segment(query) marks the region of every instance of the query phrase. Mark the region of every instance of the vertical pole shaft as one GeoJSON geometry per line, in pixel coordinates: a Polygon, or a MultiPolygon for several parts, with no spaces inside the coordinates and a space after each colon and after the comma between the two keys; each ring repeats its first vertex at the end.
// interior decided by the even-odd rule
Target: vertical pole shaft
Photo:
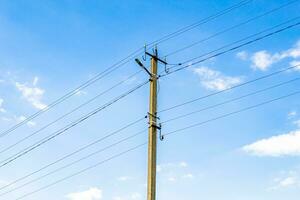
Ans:
{"type": "MultiPolygon", "coordinates": [[[[156,172],[157,140],[157,127],[156,123],[157,119],[156,117],[157,107],[157,61],[156,57],[152,57],[151,60],[151,71],[152,75],[150,85],[150,91],[149,118],[149,122],[148,155],[148,183],[147,196],[147,200],[155,200],[156,198],[156,172]]],[[[156,50],[156,55],[154,56],[157,56],[157,52],[156,50]]]]}

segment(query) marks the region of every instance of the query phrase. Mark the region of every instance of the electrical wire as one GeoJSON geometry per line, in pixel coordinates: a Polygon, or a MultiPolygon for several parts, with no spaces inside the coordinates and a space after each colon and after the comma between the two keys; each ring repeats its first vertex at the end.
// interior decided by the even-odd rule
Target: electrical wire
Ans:
{"type": "Polygon", "coordinates": [[[78,91],[82,90],[102,79],[116,70],[123,66],[130,61],[131,61],[131,57],[136,56],[136,54],[142,50],[144,48],[140,48],[135,51],[123,59],[106,69],[87,81],[77,87],[51,103],[45,108],[38,111],[31,115],[21,122],[20,122],[8,129],[0,133],[0,138],[1,138],[12,132],[23,125],[32,120],[51,109],[57,105],[65,101],[73,96],[78,93],[78,91]]]}
{"type": "MultiPolygon", "coordinates": [[[[105,77],[123,66],[127,63],[131,61],[132,58],[140,55],[144,50],[143,46],[131,53],[127,56],[93,77],[80,85],[52,102],[45,108],[40,110],[29,116],[24,120],[14,125],[8,129],[0,133],[0,138],[4,137],[33,119],[34,119],[44,113],[75,95],[78,91],[84,89],[105,77]]],[[[158,44],[162,43],[186,32],[208,22],[219,17],[231,12],[232,11],[252,2],[254,0],[245,0],[238,3],[220,11],[195,23],[184,27],[172,33],[162,37],[146,45],[150,48],[158,44]]]]}
{"type": "MultiPolygon", "coordinates": [[[[211,106],[206,107],[202,109],[198,110],[182,115],[161,122],[161,124],[169,123],[170,122],[176,120],[204,111],[224,105],[230,103],[240,100],[244,98],[252,96],[281,86],[295,82],[300,80],[300,78],[297,78],[276,84],[266,88],[237,97],[211,106]]],[[[145,129],[116,143],[105,148],[101,150],[99,150],[86,156],[63,167],[57,169],[33,180],[25,183],[18,187],[1,194],[0,195],[1,196],[2,196],[9,193],[24,187],[43,178],[59,171],[75,164],[105,150],[130,139],[143,133],[147,130],[145,129]]],[[[75,154],[73,153],[67,155],[60,159],[45,166],[40,169],[35,171],[7,184],[4,186],[0,187],[0,191],[21,181],[57,163],[75,154]]],[[[142,118],[128,125],[124,128],[124,127],[113,133],[92,143],[93,145],[107,138],[112,136],[130,126],[139,122],[145,118],[142,118]]],[[[91,144],[88,145],[83,148],[79,149],[81,151],[91,146],[91,144]]],[[[74,152],[78,153],[79,151],[78,149],[77,151],[74,152]]]]}
{"type": "MultiPolygon", "coordinates": [[[[287,30],[295,27],[300,25],[300,22],[297,22],[293,24],[276,30],[272,32],[256,38],[254,39],[241,44],[233,47],[224,51],[220,52],[208,57],[198,61],[196,61],[187,65],[176,69],[167,73],[160,75],[160,77],[168,76],[169,75],[187,68],[192,66],[203,62],[219,56],[227,53],[240,48],[251,44],[256,42],[274,35],[287,30]]],[[[232,45],[241,41],[242,40],[240,40],[227,45],[226,45],[218,49],[200,56],[193,58],[178,64],[178,65],[182,65],[183,63],[187,63],[204,56],[204,55],[211,54],[211,53],[227,47],[232,45]]],[[[255,34],[242,39],[243,40],[245,40],[258,34],[258,33],[255,34]]],[[[288,21],[276,26],[275,27],[280,26],[283,24],[289,23],[291,20],[288,21]]],[[[293,22],[295,19],[299,19],[300,17],[297,17],[292,19],[293,22]]],[[[269,29],[267,29],[262,32],[264,32],[269,29]]],[[[274,29],[275,28],[273,27],[270,29],[274,29]]],[[[261,33],[260,31],[259,35],[261,33]]]]}
{"type": "MultiPolygon", "coordinates": [[[[147,118],[147,116],[142,118],[141,118],[126,125],[111,133],[106,135],[106,136],[98,138],[98,139],[88,144],[83,146],[76,150],[56,160],[42,167],[15,180],[10,182],[10,183],[3,185],[5,186],[0,187],[0,191],[13,185],[19,182],[48,168],[60,162],[89,148],[105,140],[106,139],[118,134],[119,133],[136,124],[142,121],[147,118]]],[[[146,128],[145,130],[142,131],[146,131],[146,128]]]]}
{"type": "Polygon", "coordinates": [[[186,102],[175,105],[168,108],[163,109],[157,112],[160,113],[165,112],[173,109],[178,108],[191,103],[208,98],[225,92],[253,83],[264,79],[272,77],[296,68],[300,66],[300,64],[299,64],[297,65],[296,65],[276,71],[260,77],[245,82],[219,91],[203,96],[187,101],[186,102]]]}
{"type": "Polygon", "coordinates": [[[154,45],[160,44],[166,41],[176,37],[184,33],[208,22],[224,15],[231,12],[236,9],[240,8],[252,2],[254,0],[244,0],[227,8],[220,11],[207,17],[192,24],[188,26],[182,28],[174,32],[163,37],[148,44],[147,45],[151,47],[156,46],[154,45]]]}
{"type": "MultiPolygon", "coordinates": [[[[247,20],[230,27],[216,33],[198,41],[192,43],[184,47],[178,49],[165,55],[165,57],[168,57],[176,54],[190,48],[200,44],[211,39],[235,29],[245,25],[249,23],[257,20],[260,18],[264,17],[280,10],[295,3],[299,1],[300,0],[293,0],[279,6],[268,11],[254,17],[250,18],[247,20]]],[[[173,64],[171,65],[175,65],[177,64],[173,64]]]]}
{"type": "Polygon", "coordinates": [[[295,82],[300,80],[300,78],[295,78],[293,79],[273,85],[269,87],[252,92],[241,96],[224,101],[220,103],[215,104],[198,110],[181,115],[177,116],[178,117],[171,118],[160,123],[163,124],[176,120],[192,115],[198,113],[209,110],[213,108],[214,108],[234,102],[251,96],[268,91],[269,90],[295,82]]]}
{"type": "MultiPolygon", "coordinates": [[[[106,159],[100,162],[83,169],[70,175],[57,180],[49,184],[39,188],[31,192],[24,194],[24,195],[17,198],[14,200],[19,200],[32,195],[64,181],[81,174],[96,167],[116,158],[128,153],[141,147],[146,145],[148,143],[146,142],[143,143],[138,145],[134,147],[106,159]]],[[[228,113],[212,119],[195,124],[179,129],[173,131],[166,134],[164,135],[170,135],[198,126],[214,121],[231,116],[232,115],[236,114],[252,109],[271,103],[276,101],[296,95],[300,93],[300,91],[296,91],[296,92],[285,95],[268,101],[262,102],[262,103],[247,107],[243,109],[238,110],[234,112],[228,113]]]]}
{"type": "Polygon", "coordinates": [[[53,182],[45,186],[41,187],[40,188],[28,193],[24,194],[24,195],[17,198],[14,200],[19,200],[32,195],[36,193],[46,189],[52,186],[69,179],[75,176],[79,175],[83,173],[99,166],[110,161],[135,150],[144,146],[148,143],[146,142],[141,144],[140,144],[132,148],[128,149],[127,150],[108,158],[102,161],[90,166],[70,175],[53,182]]]}
{"type": "Polygon", "coordinates": [[[125,83],[129,80],[137,75],[143,71],[141,70],[139,70],[131,75],[125,79],[121,81],[109,88],[104,91],[103,91],[87,101],[61,116],[44,126],[37,130],[25,137],[12,144],[7,147],[0,150],[0,154],[5,152],[16,146],[21,143],[27,140],[37,134],[46,129],[52,125],[63,119],[71,114],[85,106],[94,101],[105,94],[109,92],[115,88],[125,83]]]}
{"type": "Polygon", "coordinates": [[[49,176],[58,172],[74,165],[85,160],[94,156],[105,151],[122,143],[140,135],[146,132],[143,130],[120,140],[119,141],[105,147],[89,154],[78,159],[63,166],[53,170],[43,175],[38,177],[12,189],[0,194],[0,197],[4,196],[12,192],[16,191],[29,185],[33,183],[43,179],[49,176]]]}
{"type": "Polygon", "coordinates": [[[177,132],[181,132],[185,130],[200,126],[201,125],[207,124],[207,123],[211,122],[224,118],[231,116],[236,114],[262,106],[276,101],[290,97],[296,95],[300,94],[300,91],[295,91],[297,92],[290,93],[286,95],[276,98],[270,100],[254,105],[248,107],[232,112],[222,115],[219,116],[208,120],[197,123],[172,131],[165,134],[163,135],[165,136],[177,133],[177,132]]]}
{"type": "Polygon", "coordinates": [[[8,164],[25,155],[37,148],[50,141],[51,140],[64,133],[68,130],[85,121],[89,118],[95,115],[106,108],[120,100],[132,93],[138,89],[145,85],[150,81],[148,80],[131,89],[125,93],[116,98],[104,105],[92,111],[86,115],[71,123],[59,130],[53,134],[43,139],[28,147],[16,154],[0,162],[0,168],[8,164]]]}

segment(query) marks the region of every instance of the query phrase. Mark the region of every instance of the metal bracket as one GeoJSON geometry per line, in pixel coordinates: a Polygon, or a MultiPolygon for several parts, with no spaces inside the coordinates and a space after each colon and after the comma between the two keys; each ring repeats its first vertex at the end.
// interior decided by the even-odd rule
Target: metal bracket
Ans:
{"type": "Polygon", "coordinates": [[[163,136],[161,129],[162,131],[162,126],[160,122],[159,125],[157,129],[159,130],[159,138],[162,142],[164,139],[164,134],[163,136]]]}
{"type": "Polygon", "coordinates": [[[147,112],[148,116],[151,116],[159,120],[160,120],[160,118],[156,116],[158,115],[147,112]]]}
{"type": "Polygon", "coordinates": [[[145,62],[147,58],[146,54],[147,48],[147,44],[145,44],[144,47],[144,56],[143,54],[142,58],[145,62]]]}

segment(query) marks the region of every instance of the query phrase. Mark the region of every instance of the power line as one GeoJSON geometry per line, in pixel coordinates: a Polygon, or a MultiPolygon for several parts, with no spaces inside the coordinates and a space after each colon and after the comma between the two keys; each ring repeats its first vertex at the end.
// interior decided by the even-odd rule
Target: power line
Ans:
{"type": "Polygon", "coordinates": [[[41,187],[38,189],[31,192],[27,193],[24,195],[15,199],[15,200],[19,200],[32,195],[36,193],[46,189],[52,186],[69,179],[73,177],[81,174],[85,172],[110,161],[121,156],[133,151],[146,145],[148,143],[146,142],[145,142],[127,150],[115,155],[104,160],[86,168],[63,178],[53,182],[52,183],[45,186],[41,187]]]}
{"type": "Polygon", "coordinates": [[[163,109],[158,112],[159,113],[165,112],[176,108],[181,107],[188,104],[201,100],[217,95],[234,89],[259,81],[285,72],[296,68],[300,66],[300,64],[296,65],[276,71],[272,73],[259,77],[243,83],[239,84],[236,85],[223,90],[222,90],[203,96],[187,101],[186,102],[175,105],[168,108],[163,109]]]}
{"type": "Polygon", "coordinates": [[[230,103],[255,95],[261,93],[265,92],[272,89],[277,88],[281,86],[295,82],[300,80],[300,78],[297,78],[293,79],[273,85],[269,87],[246,94],[235,98],[230,99],[226,101],[209,106],[206,107],[198,110],[181,115],[177,116],[178,117],[171,118],[160,123],[162,124],[166,123],[183,118],[194,114],[199,113],[203,111],[206,111],[210,109],[214,108],[230,103]]]}
{"type": "MultiPolygon", "coordinates": [[[[115,131],[114,131],[107,135],[103,137],[98,138],[98,139],[88,144],[83,146],[76,150],[54,161],[42,167],[15,180],[1,187],[0,186],[0,190],[2,190],[19,182],[27,178],[44,170],[60,162],[89,148],[105,140],[106,139],[118,134],[119,133],[136,124],[142,121],[148,117],[143,117],[128,124],[122,127],[115,131]]],[[[147,130],[142,130],[145,131],[147,130]]]]}
{"type": "MultiPolygon", "coordinates": [[[[285,27],[264,35],[256,38],[247,42],[241,44],[233,47],[224,51],[220,52],[208,57],[198,61],[196,61],[187,65],[176,69],[167,73],[160,75],[160,77],[163,77],[169,75],[187,68],[192,66],[196,64],[198,64],[211,59],[227,53],[245,46],[249,45],[253,43],[261,40],[271,36],[287,30],[300,25],[300,22],[297,22],[293,24],[285,27]]],[[[224,46],[218,49],[203,55],[199,56],[196,57],[183,62],[183,63],[179,63],[178,65],[182,65],[184,63],[187,63],[204,56],[204,55],[211,54],[211,53],[232,45],[241,41],[244,40],[249,39],[247,38],[252,37],[255,35],[261,34],[261,32],[247,37],[243,39],[224,46]]],[[[275,27],[280,26],[283,24],[289,23],[290,21],[294,21],[295,19],[299,19],[300,17],[295,17],[297,18],[293,18],[293,19],[276,26],[275,27]]],[[[264,32],[269,29],[267,29],[262,32],[264,32]]],[[[270,29],[274,29],[275,28],[273,27],[270,29]]]]}
{"type": "MultiPolygon", "coordinates": [[[[206,107],[202,109],[198,110],[182,115],[160,122],[163,124],[168,123],[171,121],[177,120],[181,118],[207,110],[233,102],[251,96],[270,90],[290,83],[300,80],[300,78],[296,78],[288,81],[282,82],[266,88],[240,96],[211,106],[206,107]]],[[[128,140],[141,134],[145,132],[147,130],[144,130],[132,135],[102,149],[92,153],[84,157],[64,166],[54,170],[48,173],[33,180],[27,182],[18,187],[3,193],[0,196],[7,194],[22,188],[32,183],[42,179],[52,174],[62,170],[77,163],[103,151],[116,145],[128,140]]],[[[61,161],[69,157],[75,153],[72,153],[60,159],[59,160],[47,165],[38,170],[24,176],[0,188],[0,190],[2,190],[19,182],[20,181],[25,179],[61,161]]],[[[109,135],[102,138],[100,140],[101,141],[125,129],[123,128],[112,134],[109,134],[109,135]]],[[[145,118],[142,118],[130,124],[130,126],[143,120],[145,118]]],[[[90,145],[85,146],[84,149],[92,145],[88,144],[90,145]]],[[[84,150],[81,147],[80,151],[84,150]]],[[[76,153],[80,152],[77,149],[76,153]]],[[[94,145],[95,143],[96,142],[91,143],[94,145]]],[[[98,144],[99,140],[96,141],[98,144]]],[[[127,124],[126,129],[128,126],[127,124]]]]}
{"type": "Polygon", "coordinates": [[[142,70],[139,70],[131,75],[127,78],[121,81],[109,88],[104,91],[103,91],[87,101],[61,116],[56,119],[50,123],[49,123],[38,130],[35,131],[29,135],[12,144],[5,148],[0,151],[0,154],[5,152],[23,142],[35,135],[51,126],[52,125],[63,119],[69,115],[80,109],[85,106],[94,101],[105,94],[109,92],[115,88],[121,85],[132,78],[139,74],[142,70]]]}
{"type": "Polygon", "coordinates": [[[282,9],[286,7],[299,1],[300,0],[293,0],[286,3],[261,14],[251,18],[243,22],[239,23],[235,25],[225,29],[214,34],[205,38],[190,44],[184,47],[178,49],[165,55],[165,57],[168,57],[176,54],[180,52],[195,46],[200,44],[211,39],[223,34],[230,31],[240,27],[249,23],[257,20],[258,19],[266,16],[282,9]]]}
{"type": "Polygon", "coordinates": [[[136,55],[136,53],[142,50],[143,50],[143,48],[139,48],[139,49],[130,54],[126,57],[98,74],[92,78],[82,84],[64,95],[51,103],[45,108],[40,110],[37,112],[31,115],[21,122],[4,131],[0,133],[0,138],[12,132],[23,125],[42,114],[46,112],[52,108],[68,99],[73,96],[79,91],[88,87],[89,86],[102,79],[113,72],[121,67],[130,61],[132,57],[136,55]]]}
{"type": "Polygon", "coordinates": [[[79,124],[84,121],[93,116],[107,107],[113,104],[132,93],[138,89],[145,85],[150,81],[148,80],[131,89],[125,93],[116,98],[104,105],[92,111],[86,115],[71,123],[59,130],[53,134],[47,137],[28,147],[16,154],[0,162],[0,168],[8,164],[25,155],[37,148],[53,139],[79,124]]]}
{"type": "Polygon", "coordinates": [[[192,24],[188,26],[182,28],[174,32],[163,37],[148,44],[150,46],[154,46],[154,45],[162,43],[175,37],[195,28],[208,22],[224,15],[231,12],[236,9],[240,8],[252,2],[254,0],[244,0],[227,8],[220,11],[207,17],[192,24]]]}
{"type": "MultiPolygon", "coordinates": [[[[49,104],[46,108],[40,110],[29,116],[23,121],[18,123],[6,130],[0,133],[0,138],[12,132],[18,128],[22,126],[28,122],[51,109],[57,105],[65,101],[73,96],[80,90],[84,89],[105,77],[121,67],[127,63],[131,61],[131,58],[139,55],[145,49],[141,47],[131,53],[127,56],[106,69],[98,74],[67,93],[49,104]]],[[[173,38],[190,30],[208,22],[230,12],[247,4],[254,0],[245,0],[218,12],[197,22],[182,28],[174,32],[152,42],[147,45],[150,47],[164,42],[173,38]]]]}
{"type": "Polygon", "coordinates": [[[169,132],[163,135],[165,135],[165,136],[177,133],[177,132],[181,132],[185,130],[189,129],[214,121],[224,118],[249,110],[265,105],[276,101],[290,97],[296,95],[300,94],[300,91],[295,91],[297,92],[290,93],[286,95],[276,98],[260,103],[255,105],[244,108],[239,110],[222,115],[208,120],[193,124],[176,130],[169,132]]]}
{"type": "MultiPolygon", "coordinates": [[[[143,130],[120,140],[119,141],[105,147],[89,154],[81,158],[74,161],[63,166],[53,170],[45,174],[27,182],[10,190],[0,194],[0,196],[3,196],[10,193],[25,187],[35,182],[43,179],[49,176],[62,170],[72,166],[87,159],[105,151],[109,149],[122,143],[131,139],[144,133],[145,133],[145,130],[143,130]]],[[[9,184],[12,185],[12,184],[13,183],[9,184]]]]}
{"type": "MultiPolygon", "coordinates": [[[[139,148],[147,144],[147,142],[141,144],[122,152],[111,157],[107,159],[95,164],[81,170],[70,175],[60,179],[38,189],[28,193],[14,200],[19,200],[32,195],[36,193],[46,189],[59,183],[81,174],[89,170],[94,168],[107,162],[123,155],[139,148]]],[[[228,113],[212,119],[195,124],[179,129],[173,131],[166,134],[164,135],[169,135],[198,126],[214,121],[231,116],[232,115],[236,114],[252,109],[280,100],[286,98],[296,95],[300,93],[300,91],[296,91],[296,92],[285,95],[268,101],[262,102],[262,103],[247,107],[243,109],[238,110],[234,112],[228,113]]]]}

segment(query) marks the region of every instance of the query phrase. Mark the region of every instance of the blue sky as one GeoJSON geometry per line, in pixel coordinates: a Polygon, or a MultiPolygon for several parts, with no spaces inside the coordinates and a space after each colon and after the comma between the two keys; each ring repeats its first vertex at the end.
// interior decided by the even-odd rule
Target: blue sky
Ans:
{"type": "MultiPolygon", "coordinates": [[[[0,7],[0,130],[5,130],[43,108],[64,94],[144,45],[185,26],[189,25],[238,2],[221,0],[207,1],[136,1],[79,1],[39,1],[35,0],[21,1],[2,0],[0,7]]],[[[168,136],[164,141],[158,143],[158,172],[157,199],[192,200],[200,199],[221,200],[278,200],[284,199],[295,200],[299,198],[300,178],[300,115],[299,94],[267,105],[168,136]]],[[[158,111],[201,96],[216,92],[300,63],[300,47],[299,26],[268,38],[160,79],[158,111]]],[[[0,186],[4,186],[17,179],[145,115],[148,109],[148,86],[140,89],[46,144],[4,167],[0,168],[0,186]]],[[[132,200],[145,199],[147,150],[143,147],[137,150],[106,163],[94,169],[23,199],[64,200],[132,200]]],[[[127,64],[91,86],[79,92],[68,100],[4,137],[0,138],[0,150],[23,138],[139,70],[133,59],[127,64]]],[[[169,53],[284,4],[285,0],[253,0],[252,2],[223,16],[158,45],[159,54],[163,57],[169,53]]],[[[182,62],[298,16],[300,1],[285,8],[167,58],[170,63],[182,62]]],[[[165,133],[294,92],[298,90],[299,80],[241,100],[165,124],[161,131],[165,133]]],[[[161,114],[162,121],[299,77],[299,67],[280,74],[161,114]]],[[[26,141],[0,155],[3,160],[80,117],[147,79],[147,73],[140,73],[135,77],[26,141]]],[[[15,199],[19,197],[147,140],[147,132],[75,165],[6,195],[0,199],[15,199]]],[[[144,120],[120,133],[70,158],[4,190],[0,190],[0,194],[33,179],[146,128],[148,123],[144,120]]]]}

